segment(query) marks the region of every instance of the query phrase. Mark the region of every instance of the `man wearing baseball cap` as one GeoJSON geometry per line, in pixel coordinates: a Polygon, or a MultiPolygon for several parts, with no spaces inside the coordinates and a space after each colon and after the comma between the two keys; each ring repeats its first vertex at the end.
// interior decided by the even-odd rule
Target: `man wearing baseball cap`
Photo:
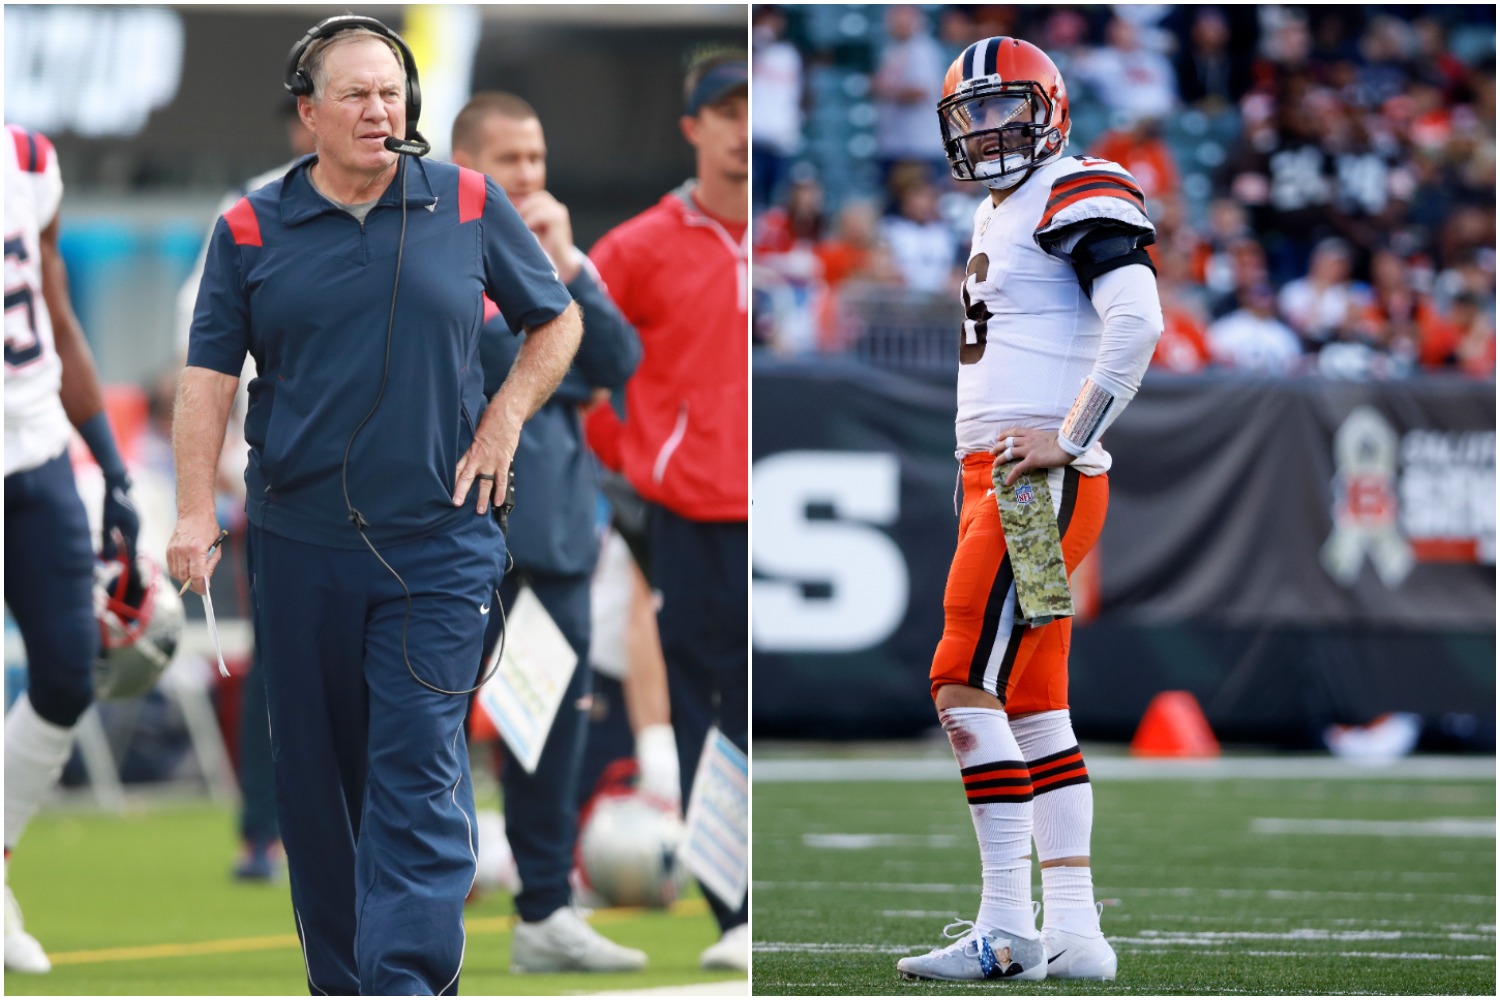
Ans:
{"type": "MultiPolygon", "coordinates": [[[[609,292],[640,336],[645,356],[627,386],[625,424],[605,431],[611,444],[596,451],[618,459],[619,470],[651,507],[645,570],[660,599],[658,620],[686,804],[708,730],[714,725],[742,751],[748,750],[748,246],[749,185],[748,68],[745,53],[719,51],[694,58],[686,74],[681,130],[695,151],[696,175],[649,209],[606,234],[590,253],[609,292]]],[[[722,937],[703,952],[705,968],[748,969],[749,939],[745,901],[734,909],[707,891],[722,937]]],[[[600,407],[590,427],[591,439],[614,415],[610,407],[600,407]]]]}

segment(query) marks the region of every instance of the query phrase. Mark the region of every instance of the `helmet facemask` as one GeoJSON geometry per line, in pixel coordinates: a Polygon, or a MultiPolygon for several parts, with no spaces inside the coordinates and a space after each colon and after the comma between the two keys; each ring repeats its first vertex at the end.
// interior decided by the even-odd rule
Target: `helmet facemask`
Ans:
{"type": "Polygon", "coordinates": [[[1018,184],[1035,168],[1061,153],[1066,144],[1066,133],[1049,124],[1052,116],[1051,104],[1038,83],[975,83],[940,101],[938,111],[945,152],[955,179],[978,181],[990,189],[1005,190],[1018,184]]]}

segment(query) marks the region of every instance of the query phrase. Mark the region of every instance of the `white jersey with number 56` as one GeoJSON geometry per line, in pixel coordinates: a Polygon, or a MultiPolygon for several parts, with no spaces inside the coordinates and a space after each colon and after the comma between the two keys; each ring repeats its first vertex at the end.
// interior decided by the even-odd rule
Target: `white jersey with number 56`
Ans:
{"type": "Polygon", "coordinates": [[[7,126],[5,190],[5,361],[4,474],[36,468],[65,451],[73,431],[60,400],[62,365],[56,350],[50,316],[42,292],[40,236],[57,215],[63,191],[54,148],[44,135],[12,125],[7,126]]]}
{"type": "MultiPolygon", "coordinates": [[[[1089,157],[1063,157],[1039,168],[996,207],[987,195],[976,210],[971,252],[962,294],[965,313],[957,388],[957,454],[989,451],[999,430],[1010,425],[1059,430],[1095,363],[1104,327],[1069,260],[1044,250],[1043,242],[1062,233],[1064,247],[1069,249],[1094,221],[1108,221],[1154,235],[1141,192],[1129,173],[1113,162],[1089,157]]],[[[1111,459],[1097,442],[1072,464],[1087,476],[1109,471],[1111,459]]]]}

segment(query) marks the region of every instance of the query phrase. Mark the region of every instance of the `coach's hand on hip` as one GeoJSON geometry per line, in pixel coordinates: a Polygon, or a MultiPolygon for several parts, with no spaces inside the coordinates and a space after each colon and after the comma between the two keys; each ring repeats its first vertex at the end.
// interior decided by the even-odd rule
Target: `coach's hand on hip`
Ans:
{"type": "Polygon", "coordinates": [[[167,549],[167,570],[178,581],[190,581],[192,590],[201,596],[206,592],[207,582],[222,555],[221,547],[210,548],[219,536],[221,530],[212,512],[205,514],[186,514],[179,517],[167,549]]]}
{"type": "Polygon", "coordinates": [[[521,421],[509,420],[498,405],[491,405],[484,412],[472,443],[458,464],[456,470],[455,491],[452,500],[454,507],[462,506],[474,484],[478,483],[476,513],[482,516],[504,499],[508,473],[518,442],[521,421]]]}

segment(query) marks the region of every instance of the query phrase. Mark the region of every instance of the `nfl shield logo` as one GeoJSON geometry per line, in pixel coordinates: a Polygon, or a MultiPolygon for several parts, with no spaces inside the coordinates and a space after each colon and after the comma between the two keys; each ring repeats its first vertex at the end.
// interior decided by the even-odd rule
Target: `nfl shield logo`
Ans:
{"type": "Polygon", "coordinates": [[[1030,483],[1023,480],[1015,486],[1015,499],[1018,504],[1025,505],[1032,503],[1035,498],[1033,489],[1030,483]]]}

